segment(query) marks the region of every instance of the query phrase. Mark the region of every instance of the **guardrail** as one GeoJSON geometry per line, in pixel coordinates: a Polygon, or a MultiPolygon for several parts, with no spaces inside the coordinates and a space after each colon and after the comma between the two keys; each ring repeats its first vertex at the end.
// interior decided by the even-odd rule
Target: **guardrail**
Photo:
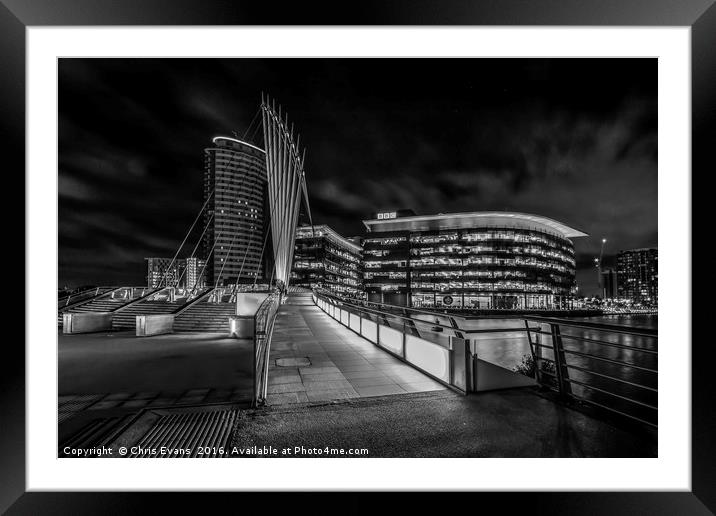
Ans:
{"type": "Polygon", "coordinates": [[[69,305],[71,300],[83,296],[89,296],[93,297],[99,294],[100,287],[93,287],[86,289],[68,294],[64,296],[58,298],[58,308],[60,308],[69,305]]]}
{"type": "Polygon", "coordinates": [[[428,376],[452,389],[465,395],[469,390],[471,381],[468,366],[470,357],[467,340],[458,335],[440,334],[444,330],[452,330],[451,326],[412,319],[406,315],[401,315],[365,306],[361,306],[337,299],[318,293],[314,293],[314,303],[330,316],[389,353],[408,363],[428,376]],[[441,330],[421,333],[418,328],[422,325],[428,325],[441,330]]]}
{"type": "Polygon", "coordinates": [[[558,393],[562,398],[575,400],[653,427],[658,426],[658,332],[654,330],[584,322],[577,322],[554,318],[525,317],[525,326],[535,366],[535,374],[540,384],[558,393]],[[538,328],[530,328],[527,321],[538,324],[538,328]]]}
{"type": "Polygon", "coordinates": [[[73,294],[58,300],[58,311],[62,312],[63,311],[76,307],[81,304],[88,302],[102,295],[110,294],[115,291],[119,290],[122,287],[96,287],[73,294]]]}
{"type": "Polygon", "coordinates": [[[281,302],[281,295],[277,293],[273,293],[262,302],[254,316],[254,338],[253,361],[254,380],[253,381],[253,402],[254,406],[262,405],[265,401],[267,393],[268,381],[268,374],[271,338],[278,308],[281,302]]]}
{"type": "Polygon", "coordinates": [[[475,318],[388,305],[381,309],[373,303],[357,302],[337,298],[326,292],[315,290],[314,297],[315,304],[333,318],[375,344],[445,385],[464,394],[490,389],[529,385],[528,377],[484,360],[478,355],[479,334],[522,334],[528,345],[533,367],[533,383],[556,392],[560,398],[587,404],[655,428],[658,421],[657,368],[658,364],[657,331],[531,315],[498,318],[504,323],[515,321],[516,325],[487,328],[468,328],[475,318]]]}

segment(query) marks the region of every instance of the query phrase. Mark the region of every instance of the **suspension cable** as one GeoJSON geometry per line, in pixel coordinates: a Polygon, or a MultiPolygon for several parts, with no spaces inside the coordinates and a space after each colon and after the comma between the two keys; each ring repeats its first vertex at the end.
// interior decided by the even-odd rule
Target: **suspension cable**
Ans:
{"type": "Polygon", "coordinates": [[[190,295],[193,295],[200,278],[203,276],[204,272],[209,261],[209,258],[212,254],[218,242],[219,237],[221,236],[222,232],[219,232],[216,238],[212,247],[207,256],[203,267],[200,274],[198,275],[193,287],[192,288],[190,295]]]}
{"type": "MultiPolygon", "coordinates": [[[[193,258],[195,255],[199,245],[202,241],[205,234],[214,217],[214,213],[212,213],[200,236],[195,245],[189,258],[193,258]]],[[[184,275],[187,270],[186,266],[175,283],[173,287],[178,287],[180,282],[184,275]]]]}
{"type": "Polygon", "coordinates": [[[189,236],[189,235],[194,228],[196,224],[212,196],[213,196],[215,189],[210,193],[196,217],[190,228],[176,252],[173,258],[165,272],[164,276],[160,282],[158,287],[161,288],[163,283],[166,281],[167,275],[171,269],[178,255],[189,236]]]}
{"type": "MultiPolygon", "coordinates": [[[[234,285],[234,290],[238,292],[238,287],[241,275],[243,271],[250,246],[250,245],[247,244],[245,252],[243,257],[241,266],[234,285]]],[[[256,229],[252,229],[252,231],[249,237],[249,244],[254,234],[255,230],[256,229]]]]}
{"type": "MultiPolygon", "coordinates": [[[[270,226],[267,226],[266,236],[265,236],[263,244],[259,262],[262,263],[263,261],[263,257],[269,234],[270,234],[270,226]]],[[[254,278],[253,287],[254,288],[255,288],[257,281],[258,277],[257,273],[254,278]]],[[[269,289],[270,287],[270,280],[269,282],[269,289]]],[[[275,269],[275,265],[274,263],[274,267],[275,269]]]]}
{"type": "MultiPolygon", "coordinates": [[[[236,239],[238,235],[238,232],[236,232],[233,237],[231,241],[228,249],[226,255],[227,259],[223,261],[219,274],[216,279],[215,286],[214,284],[214,289],[216,289],[223,273],[223,271],[228,261],[228,257],[230,253],[236,239]]],[[[247,248],[248,250],[248,245],[247,248]]]]}
{"type": "Polygon", "coordinates": [[[261,111],[261,108],[259,107],[246,130],[241,140],[245,140],[246,136],[256,120],[258,116],[261,111]]]}

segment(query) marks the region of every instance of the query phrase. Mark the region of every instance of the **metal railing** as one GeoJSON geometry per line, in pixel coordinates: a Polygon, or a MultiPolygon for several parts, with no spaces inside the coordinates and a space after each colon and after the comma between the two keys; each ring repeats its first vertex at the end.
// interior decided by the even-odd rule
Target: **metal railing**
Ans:
{"type": "Polygon", "coordinates": [[[176,304],[183,304],[191,301],[203,295],[207,292],[213,290],[213,287],[200,287],[194,288],[169,286],[158,288],[144,298],[142,302],[146,301],[153,302],[164,302],[176,304]]]}
{"type": "MultiPolygon", "coordinates": [[[[495,318],[508,326],[480,328],[470,328],[470,323],[478,319],[437,312],[337,298],[325,290],[314,290],[314,302],[329,315],[373,343],[447,386],[465,394],[479,390],[478,383],[480,357],[478,347],[480,334],[518,334],[527,340],[535,381],[541,386],[556,392],[560,398],[586,404],[655,428],[658,422],[658,366],[657,331],[653,330],[530,315],[495,318]],[[405,348],[418,341],[431,344],[448,351],[431,353],[439,361],[441,353],[448,361],[447,371],[436,369],[434,363],[416,361],[405,348]],[[381,337],[381,332],[391,334],[392,343],[381,337]]],[[[503,375],[514,372],[503,368],[503,375]]]]}
{"type": "Polygon", "coordinates": [[[268,372],[269,366],[270,346],[273,329],[276,316],[281,300],[281,295],[278,293],[272,293],[262,302],[254,316],[253,368],[254,373],[253,384],[253,402],[254,406],[262,405],[266,399],[268,383],[268,372]]]}
{"type": "Polygon", "coordinates": [[[560,397],[578,401],[653,427],[658,426],[658,332],[654,330],[542,317],[528,316],[525,320],[525,326],[534,363],[535,376],[540,384],[558,393],[560,397]],[[538,324],[538,328],[530,328],[527,321],[538,324]]]}
{"type": "Polygon", "coordinates": [[[103,287],[92,287],[65,295],[58,298],[58,308],[60,308],[69,305],[71,301],[75,300],[84,296],[94,297],[99,294],[99,290],[103,287]]]}
{"type": "Polygon", "coordinates": [[[61,312],[73,308],[97,298],[110,294],[121,289],[123,287],[109,286],[102,287],[94,287],[68,296],[58,300],[58,310],[61,312]]]}
{"type": "Polygon", "coordinates": [[[314,302],[330,316],[389,353],[412,366],[438,382],[463,394],[469,391],[471,382],[469,365],[469,341],[458,333],[448,335],[454,328],[453,324],[447,325],[440,322],[426,321],[409,317],[411,309],[404,309],[401,314],[336,298],[325,292],[316,290],[314,294],[314,302]]]}

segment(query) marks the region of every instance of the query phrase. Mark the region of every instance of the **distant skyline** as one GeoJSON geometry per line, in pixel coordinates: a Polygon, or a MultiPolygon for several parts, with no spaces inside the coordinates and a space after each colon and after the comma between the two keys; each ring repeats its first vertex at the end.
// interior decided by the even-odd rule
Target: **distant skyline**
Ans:
{"type": "Polygon", "coordinates": [[[59,59],[59,285],[144,283],[144,257],[173,255],[201,206],[204,151],[216,135],[237,136],[262,146],[260,124],[255,117],[263,90],[282,103],[307,147],[306,176],[314,223],[329,225],[346,237],[365,234],[361,221],[373,212],[410,208],[419,214],[504,210],[546,215],[591,235],[575,239],[580,295],[597,293],[597,275],[593,261],[606,237],[604,267],[612,267],[618,250],[657,246],[657,59],[59,59]]]}

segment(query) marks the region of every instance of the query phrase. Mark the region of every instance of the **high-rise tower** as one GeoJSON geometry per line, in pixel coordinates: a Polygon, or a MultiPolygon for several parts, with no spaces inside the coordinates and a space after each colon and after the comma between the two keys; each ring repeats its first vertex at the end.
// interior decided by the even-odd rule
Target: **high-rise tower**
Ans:
{"type": "Polygon", "coordinates": [[[205,149],[204,201],[210,197],[204,216],[204,224],[208,226],[203,241],[203,254],[207,261],[206,277],[209,284],[227,285],[237,281],[250,281],[264,276],[262,255],[264,250],[265,221],[266,161],[264,150],[251,144],[232,138],[219,136],[212,139],[213,146],[205,149]]]}

